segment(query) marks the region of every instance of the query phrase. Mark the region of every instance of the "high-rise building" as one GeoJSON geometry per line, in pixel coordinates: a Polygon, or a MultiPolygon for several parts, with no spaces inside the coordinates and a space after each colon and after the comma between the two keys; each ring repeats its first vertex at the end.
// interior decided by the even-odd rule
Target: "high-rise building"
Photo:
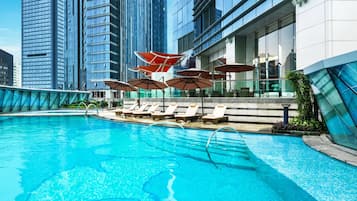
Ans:
{"type": "Polygon", "coordinates": [[[119,54],[120,45],[119,41],[120,35],[119,31],[120,25],[119,10],[121,1],[117,0],[104,0],[100,1],[90,0],[86,0],[84,3],[84,62],[86,73],[86,89],[93,91],[94,97],[103,97],[105,93],[105,90],[110,89],[104,84],[103,80],[108,79],[120,79],[119,54]]]}
{"type": "Polygon", "coordinates": [[[121,79],[125,81],[135,78],[137,74],[127,69],[144,64],[141,60],[136,57],[134,53],[136,51],[151,51],[166,52],[167,32],[166,26],[167,22],[166,13],[166,0],[151,0],[147,1],[137,0],[123,0],[120,9],[120,14],[121,22],[120,26],[121,46],[120,53],[121,57],[120,61],[121,71],[121,79]]]}
{"type": "Polygon", "coordinates": [[[13,85],[13,55],[5,51],[0,49],[0,85],[4,85],[11,86],[13,85]]]}
{"type": "Polygon", "coordinates": [[[22,3],[22,84],[24,87],[53,89],[66,89],[65,82],[64,50],[65,38],[65,0],[55,0],[57,1],[47,0],[36,1],[30,0],[23,0],[22,3]]]}
{"type": "Polygon", "coordinates": [[[16,64],[18,65],[14,65],[13,70],[13,86],[18,87],[22,87],[22,82],[21,80],[22,78],[21,73],[22,75],[21,69],[22,71],[21,64],[16,64]]]}
{"type": "MultiPolygon", "coordinates": [[[[296,69],[295,58],[296,53],[295,36],[295,8],[291,1],[277,0],[256,1],[250,0],[246,1],[226,0],[211,0],[205,1],[199,0],[195,0],[194,5],[194,19],[195,25],[194,48],[194,53],[196,56],[196,65],[200,68],[214,72],[214,67],[223,63],[232,64],[240,63],[255,66],[254,70],[247,72],[227,74],[227,80],[234,80],[225,82],[227,92],[232,93],[239,94],[241,90],[248,88],[255,96],[293,96],[293,90],[286,79],[288,72],[296,69]]],[[[219,91],[221,86],[217,84],[215,91],[219,91]]]]}
{"type": "Polygon", "coordinates": [[[71,1],[67,0],[66,3],[66,29],[65,56],[65,60],[66,88],[71,89],[76,89],[85,90],[86,85],[84,65],[84,59],[83,54],[84,50],[83,45],[83,0],[75,0],[71,1]]]}
{"type": "Polygon", "coordinates": [[[193,48],[194,32],[193,12],[194,0],[176,0],[168,2],[168,10],[167,14],[168,22],[167,26],[168,44],[168,52],[177,53],[181,53],[185,52],[187,54],[191,54],[193,48]]]}

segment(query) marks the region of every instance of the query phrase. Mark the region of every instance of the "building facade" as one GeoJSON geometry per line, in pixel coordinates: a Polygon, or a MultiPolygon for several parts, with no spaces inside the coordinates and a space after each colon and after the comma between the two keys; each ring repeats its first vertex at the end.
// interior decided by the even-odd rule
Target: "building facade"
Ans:
{"type": "Polygon", "coordinates": [[[167,33],[166,24],[167,26],[166,9],[166,0],[151,0],[147,1],[137,0],[123,0],[120,9],[120,17],[121,21],[120,28],[120,41],[122,48],[120,50],[120,66],[122,67],[121,74],[122,81],[126,81],[137,77],[138,73],[128,70],[140,65],[145,65],[142,61],[135,56],[134,52],[137,51],[142,52],[151,51],[166,52],[167,33]]]}
{"type": "Polygon", "coordinates": [[[357,84],[357,17],[355,13],[355,8],[357,8],[357,1],[351,0],[342,1],[334,0],[315,0],[303,2],[296,6],[296,17],[297,21],[296,26],[297,56],[297,68],[303,71],[309,78],[322,115],[329,131],[331,138],[335,143],[357,150],[357,92],[356,88],[357,84]]]}
{"type": "Polygon", "coordinates": [[[84,66],[84,59],[83,55],[84,51],[83,44],[83,0],[75,0],[71,1],[67,0],[66,3],[66,28],[65,56],[65,69],[66,85],[67,89],[73,89],[85,90],[86,82],[85,78],[86,76],[84,66]]]}
{"type": "Polygon", "coordinates": [[[14,68],[13,61],[13,55],[5,51],[0,49],[0,85],[14,86],[13,85],[13,66],[14,68]]]}
{"type": "Polygon", "coordinates": [[[25,87],[51,89],[65,89],[65,70],[64,59],[65,37],[65,0],[59,0],[55,1],[49,0],[36,1],[28,0],[23,0],[22,3],[22,85],[25,87]]]}
{"type": "Polygon", "coordinates": [[[119,10],[121,1],[117,0],[105,0],[101,1],[87,0],[84,3],[84,62],[86,74],[86,89],[95,92],[94,97],[101,96],[105,93],[103,90],[110,89],[102,82],[106,79],[116,79],[120,80],[119,52],[120,48],[119,37],[120,39],[119,30],[120,25],[119,10]]]}
{"type": "Polygon", "coordinates": [[[21,75],[22,73],[21,74],[22,67],[21,69],[21,64],[16,64],[18,65],[14,65],[13,70],[13,86],[18,87],[22,87],[22,79],[21,81],[22,77],[21,75]]]}
{"type": "Polygon", "coordinates": [[[220,0],[200,1],[196,0],[194,7],[195,37],[194,42],[194,53],[196,56],[196,65],[205,70],[214,71],[214,66],[221,65],[223,61],[228,64],[243,64],[252,65],[256,67],[253,71],[238,73],[227,73],[227,80],[231,80],[216,85],[217,88],[212,90],[220,91],[223,85],[230,86],[224,88],[229,92],[237,94],[243,89],[249,88],[249,94],[253,96],[292,96],[293,91],[286,79],[288,72],[296,69],[295,60],[296,45],[295,44],[295,7],[290,1],[276,0],[257,1],[253,0],[244,1],[236,0],[220,0]]]}
{"type": "Polygon", "coordinates": [[[182,53],[191,54],[193,47],[194,31],[193,12],[194,0],[184,0],[182,1],[178,0],[168,1],[168,8],[167,17],[169,22],[167,26],[168,42],[168,52],[173,53],[182,53]]]}

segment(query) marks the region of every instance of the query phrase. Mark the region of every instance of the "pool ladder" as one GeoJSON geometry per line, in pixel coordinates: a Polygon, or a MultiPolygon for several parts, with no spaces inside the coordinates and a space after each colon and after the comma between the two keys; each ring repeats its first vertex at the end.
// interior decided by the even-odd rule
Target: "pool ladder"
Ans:
{"type": "MultiPolygon", "coordinates": [[[[243,136],[235,129],[231,127],[222,127],[217,129],[209,136],[209,137],[205,146],[205,148],[209,161],[217,168],[218,168],[217,164],[214,162],[209,151],[209,145],[211,144],[213,136],[214,137],[217,142],[217,138],[216,136],[219,131],[228,131],[237,133],[240,137],[242,140],[243,138],[243,136]]],[[[170,122],[166,121],[167,122],[159,122],[153,123],[149,125],[150,127],[153,126],[165,126],[178,127],[182,129],[184,129],[184,126],[178,123],[174,122],[170,122]]]]}
{"type": "Polygon", "coordinates": [[[209,152],[209,146],[211,143],[213,137],[215,137],[216,142],[217,142],[217,138],[216,136],[218,132],[223,130],[225,131],[229,131],[237,133],[242,139],[244,137],[235,129],[231,127],[221,127],[217,129],[209,136],[209,137],[206,144],[205,148],[207,155],[209,159],[216,168],[218,168],[217,164],[214,162],[212,158],[210,153],[209,152]]]}
{"type": "Polygon", "coordinates": [[[90,107],[94,107],[96,109],[96,113],[98,116],[99,112],[97,105],[92,103],[88,104],[88,105],[84,102],[80,102],[78,106],[79,109],[82,104],[85,108],[85,113],[86,117],[88,114],[88,110],[89,112],[90,107]]]}
{"type": "Polygon", "coordinates": [[[181,124],[174,122],[170,122],[166,121],[164,122],[159,122],[153,123],[149,125],[150,127],[153,126],[161,126],[159,125],[165,126],[169,126],[173,127],[176,126],[182,129],[184,129],[184,125],[183,127],[181,124]]]}

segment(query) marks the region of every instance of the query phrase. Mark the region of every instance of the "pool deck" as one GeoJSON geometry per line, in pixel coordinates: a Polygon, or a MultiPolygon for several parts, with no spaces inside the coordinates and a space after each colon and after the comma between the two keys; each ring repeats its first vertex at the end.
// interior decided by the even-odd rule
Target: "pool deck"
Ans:
{"type": "Polygon", "coordinates": [[[355,166],[357,166],[357,151],[335,144],[334,144],[326,134],[322,134],[324,135],[316,136],[303,136],[303,138],[304,142],[312,148],[331,157],[349,164],[355,166]]]}
{"type": "MultiPolygon", "coordinates": [[[[217,124],[209,123],[203,124],[202,122],[198,121],[196,122],[177,122],[180,124],[184,127],[186,128],[207,129],[211,130],[215,130],[222,127],[231,127],[237,130],[237,131],[246,132],[258,133],[267,134],[272,134],[272,125],[270,124],[262,124],[240,123],[224,122],[217,124]]],[[[128,117],[124,118],[120,116],[116,116],[114,112],[109,110],[104,110],[99,112],[98,116],[104,118],[112,120],[137,123],[150,124],[160,122],[176,122],[175,119],[170,119],[155,121],[150,118],[142,118],[128,117]]]]}
{"type": "MultiPolygon", "coordinates": [[[[303,136],[303,140],[307,145],[316,150],[331,157],[357,167],[357,151],[343,147],[333,143],[328,137],[328,136],[324,134],[319,136],[315,136],[307,135],[303,136]]],[[[201,122],[186,122],[188,123],[180,122],[181,125],[187,128],[206,129],[215,130],[219,128],[227,126],[235,129],[238,131],[251,133],[272,134],[272,126],[271,124],[262,124],[240,123],[233,123],[231,122],[215,124],[210,123],[204,124],[201,122]]],[[[175,119],[170,119],[158,121],[155,121],[150,118],[139,118],[129,117],[125,118],[118,116],[116,116],[114,112],[109,110],[102,110],[98,116],[102,118],[118,121],[139,123],[150,124],[158,122],[175,122],[175,119]]],[[[285,135],[280,133],[276,135],[285,135]]]]}
{"type": "MultiPolygon", "coordinates": [[[[335,144],[329,139],[328,135],[323,134],[319,136],[315,136],[307,135],[303,136],[303,141],[309,146],[314,149],[331,157],[357,167],[357,151],[335,144]]],[[[251,133],[270,134],[276,134],[272,132],[272,124],[263,124],[241,123],[226,122],[217,124],[208,123],[204,124],[199,121],[196,122],[179,122],[180,125],[186,128],[204,129],[215,130],[222,127],[231,127],[241,132],[251,133]]],[[[155,121],[150,118],[139,118],[129,117],[125,118],[120,116],[115,115],[114,111],[110,110],[100,110],[97,116],[107,119],[116,121],[149,124],[160,122],[175,122],[175,119],[170,119],[155,121]]],[[[57,112],[48,113],[48,111],[24,112],[16,113],[0,114],[0,116],[51,116],[76,115],[80,116],[84,115],[83,111],[62,110],[58,110],[57,112]],[[61,114],[61,112],[66,111],[61,114]]],[[[95,115],[97,111],[90,111],[87,115],[95,115]]],[[[292,135],[290,134],[283,134],[279,133],[275,135],[292,135]]]]}

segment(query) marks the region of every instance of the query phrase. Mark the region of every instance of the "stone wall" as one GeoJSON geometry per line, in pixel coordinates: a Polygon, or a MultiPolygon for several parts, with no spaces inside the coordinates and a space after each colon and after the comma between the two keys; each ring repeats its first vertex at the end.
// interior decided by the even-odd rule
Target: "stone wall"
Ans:
{"type": "MultiPolygon", "coordinates": [[[[282,104],[291,104],[289,111],[289,117],[291,118],[298,115],[297,109],[297,105],[295,99],[289,98],[228,98],[216,97],[208,98],[204,98],[204,102],[203,106],[205,114],[211,113],[217,103],[227,105],[226,115],[229,117],[230,122],[258,123],[263,123],[272,124],[283,120],[283,109],[282,104]]],[[[165,99],[165,108],[171,103],[175,102],[178,104],[178,108],[175,112],[185,112],[187,106],[191,103],[197,103],[200,107],[198,113],[202,114],[201,113],[201,98],[197,97],[191,97],[187,98],[169,98],[165,99]]],[[[151,99],[140,99],[141,103],[149,103],[160,102],[160,110],[162,110],[162,99],[149,98],[151,99]]],[[[129,108],[134,102],[135,104],[136,99],[124,99],[124,108],[129,108]]]]}

